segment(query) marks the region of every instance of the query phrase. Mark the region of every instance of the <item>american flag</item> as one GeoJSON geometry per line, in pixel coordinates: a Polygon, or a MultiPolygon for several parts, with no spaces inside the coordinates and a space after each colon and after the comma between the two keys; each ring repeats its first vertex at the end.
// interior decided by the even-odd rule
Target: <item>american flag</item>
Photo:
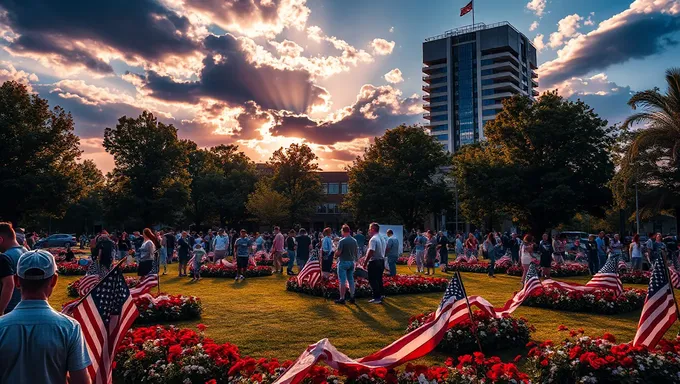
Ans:
{"type": "Polygon", "coordinates": [[[72,316],[80,323],[92,364],[86,369],[93,383],[100,384],[112,382],[112,365],[116,349],[122,337],[130,327],[139,314],[136,306],[131,296],[122,271],[117,266],[102,279],[83,300],[73,308],[72,316]]]}
{"type": "Polygon", "coordinates": [[[670,266],[669,268],[669,272],[671,279],[671,283],[673,287],[673,288],[680,289],[680,275],[677,270],[674,266],[670,266]]]}
{"type": "Polygon", "coordinates": [[[664,334],[677,319],[677,313],[675,300],[670,287],[666,272],[666,268],[663,258],[658,258],[655,262],[650,280],[646,299],[642,311],[638,326],[637,332],[633,341],[633,346],[646,346],[650,348],[654,348],[664,334]]]}
{"type": "Polygon", "coordinates": [[[598,271],[586,285],[582,285],[573,283],[568,283],[556,281],[547,278],[542,284],[551,285],[556,285],[566,290],[593,291],[599,289],[605,289],[614,290],[618,296],[623,292],[623,286],[617,272],[618,256],[612,255],[608,259],[604,266],[598,271]]]}
{"type": "Polygon", "coordinates": [[[96,274],[87,275],[80,279],[77,289],[79,296],[84,296],[100,281],[100,276],[96,274]]]}
{"type": "Polygon", "coordinates": [[[130,289],[130,293],[134,299],[142,295],[146,294],[153,288],[157,286],[159,282],[159,278],[158,274],[149,274],[141,278],[139,282],[134,288],[130,289]]]}
{"type": "Polygon", "coordinates": [[[409,257],[407,261],[407,266],[408,264],[409,269],[416,263],[415,252],[413,252],[415,251],[411,252],[409,257]]]}
{"type": "Polygon", "coordinates": [[[473,1],[470,1],[466,6],[460,9],[460,16],[463,16],[473,10],[473,1]]]}
{"type": "Polygon", "coordinates": [[[366,357],[357,360],[351,359],[336,349],[327,339],[323,339],[316,343],[309,346],[286,372],[276,380],[274,384],[296,384],[301,382],[309,370],[321,359],[332,368],[337,369],[344,367],[365,367],[372,369],[380,367],[391,368],[426,355],[438,345],[451,325],[461,321],[469,316],[467,306],[460,281],[456,275],[454,275],[433,318],[420,327],[408,333],[386,347],[366,357]]]}
{"type": "Polygon", "coordinates": [[[314,254],[307,262],[304,267],[299,273],[297,277],[297,283],[301,286],[305,280],[308,280],[309,286],[314,287],[318,283],[322,276],[321,271],[321,267],[318,258],[314,254]]]}
{"type": "Polygon", "coordinates": [[[515,296],[506,303],[503,308],[495,310],[499,316],[512,313],[515,309],[521,305],[523,301],[537,289],[541,289],[542,285],[538,275],[536,264],[530,263],[528,272],[525,278],[524,284],[522,289],[514,295],[515,296]]]}

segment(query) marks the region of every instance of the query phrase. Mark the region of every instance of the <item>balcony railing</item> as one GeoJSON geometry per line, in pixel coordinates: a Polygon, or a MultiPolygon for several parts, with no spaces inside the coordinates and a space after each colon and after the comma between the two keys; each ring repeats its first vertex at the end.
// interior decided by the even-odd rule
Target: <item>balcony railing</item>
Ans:
{"type": "Polygon", "coordinates": [[[431,116],[431,114],[429,113],[424,113],[423,116],[424,119],[430,120],[431,116]]]}

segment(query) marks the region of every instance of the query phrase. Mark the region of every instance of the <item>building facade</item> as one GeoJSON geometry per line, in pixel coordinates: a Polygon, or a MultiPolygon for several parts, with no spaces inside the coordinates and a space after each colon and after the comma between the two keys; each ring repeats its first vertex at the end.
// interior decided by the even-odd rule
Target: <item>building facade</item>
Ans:
{"type": "Polygon", "coordinates": [[[536,50],[530,39],[506,22],[489,25],[480,23],[448,31],[441,35],[426,39],[423,45],[424,98],[425,119],[429,121],[426,125],[430,131],[450,152],[454,152],[462,146],[480,141],[484,138],[483,127],[486,122],[493,120],[502,107],[502,100],[517,94],[526,95],[533,98],[538,95],[537,68],[536,50]]]}
{"type": "Polygon", "coordinates": [[[321,230],[326,227],[330,227],[335,230],[339,230],[343,223],[348,223],[350,216],[342,212],[340,207],[348,190],[348,176],[347,172],[319,172],[324,193],[324,200],[317,208],[316,214],[310,218],[309,228],[317,230],[321,230]]]}

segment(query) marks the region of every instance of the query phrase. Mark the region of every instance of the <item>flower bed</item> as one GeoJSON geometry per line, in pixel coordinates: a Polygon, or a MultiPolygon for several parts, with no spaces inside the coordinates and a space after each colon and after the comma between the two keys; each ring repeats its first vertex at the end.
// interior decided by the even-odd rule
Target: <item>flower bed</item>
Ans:
{"type": "MultiPolygon", "coordinates": [[[[551,278],[558,277],[563,277],[582,276],[589,275],[590,273],[588,266],[583,264],[576,263],[560,264],[552,263],[550,275],[551,278]]],[[[514,276],[522,276],[523,270],[521,265],[514,265],[507,269],[507,274],[514,276]]],[[[542,268],[537,268],[537,271],[540,277],[542,273],[542,268]]]]}
{"type": "MultiPolygon", "coordinates": [[[[226,266],[222,264],[215,264],[209,263],[201,265],[201,277],[235,278],[237,271],[236,267],[232,266],[226,266]]],[[[256,266],[258,267],[249,266],[244,276],[248,278],[253,277],[271,276],[273,272],[272,268],[267,266],[256,266]]],[[[193,270],[192,266],[189,270],[193,270]]]]}
{"type": "Polygon", "coordinates": [[[77,275],[85,275],[88,267],[79,265],[77,262],[57,262],[57,268],[58,274],[62,276],[77,275]]]}
{"type": "MultiPolygon", "coordinates": [[[[72,282],[67,285],[67,292],[68,296],[73,297],[80,297],[78,290],[82,278],[72,282]]],[[[134,288],[138,284],[140,279],[137,277],[125,277],[126,282],[129,288],[134,288]]]]}
{"type": "Polygon", "coordinates": [[[643,284],[648,285],[651,274],[651,271],[645,271],[635,270],[628,272],[624,273],[620,273],[619,277],[622,283],[635,284],[643,284]]]}
{"type": "Polygon", "coordinates": [[[201,300],[197,297],[193,296],[175,295],[168,295],[162,293],[158,295],[144,295],[134,300],[139,310],[139,316],[134,323],[139,324],[145,324],[163,322],[191,320],[199,318],[202,312],[202,307],[201,300]]]}
{"type": "Polygon", "coordinates": [[[563,310],[577,312],[586,312],[604,314],[615,314],[633,311],[642,308],[646,297],[646,291],[637,289],[625,289],[621,295],[617,296],[614,291],[603,289],[588,293],[577,291],[570,291],[557,287],[551,286],[536,290],[524,301],[523,305],[545,308],[563,310]]]}
{"type": "MultiPolygon", "coordinates": [[[[446,272],[455,271],[467,272],[478,273],[488,273],[489,263],[485,262],[472,263],[462,262],[453,261],[448,263],[446,267],[446,272]]],[[[495,273],[505,273],[510,266],[504,262],[499,264],[495,264],[494,269],[495,273]]]]}
{"type": "MultiPolygon", "coordinates": [[[[435,292],[445,292],[449,279],[411,275],[398,275],[393,277],[385,276],[383,278],[384,294],[388,296],[403,294],[409,294],[435,292]]],[[[338,289],[339,281],[336,275],[331,275],[327,281],[320,281],[315,287],[310,287],[306,284],[299,286],[295,277],[290,278],[287,282],[286,289],[290,291],[298,292],[330,299],[335,299],[339,297],[339,291],[338,289]]],[[[367,279],[355,277],[355,297],[359,298],[372,296],[372,291],[367,279]]]]}
{"type": "MultiPolygon", "coordinates": [[[[114,382],[137,383],[196,383],[271,384],[291,365],[291,361],[280,362],[276,359],[257,359],[241,356],[237,346],[228,343],[218,344],[204,335],[205,326],[198,324],[199,332],[193,330],[159,326],[132,329],[126,334],[117,350],[114,363],[114,382]]],[[[473,355],[459,356],[456,365],[450,357],[444,366],[430,366],[407,364],[402,371],[388,370],[384,368],[373,369],[351,368],[336,371],[320,365],[314,366],[308,373],[303,382],[309,384],[333,383],[338,384],[410,384],[444,382],[451,384],[464,383],[529,383],[528,376],[518,370],[513,363],[504,363],[497,357],[488,358],[478,352],[473,355]]]]}
{"type": "Polygon", "coordinates": [[[396,263],[398,265],[407,265],[409,257],[399,256],[396,263]]]}
{"type": "MultiPolygon", "coordinates": [[[[582,330],[576,332],[570,331],[571,337],[556,345],[549,340],[531,349],[528,355],[527,369],[534,383],[680,383],[680,340],[662,341],[657,348],[650,350],[644,347],[634,347],[630,344],[617,344],[613,335],[605,333],[602,338],[593,338],[582,336],[582,330]]],[[[560,330],[569,330],[561,325],[560,330]]]]}
{"type": "MultiPolygon", "coordinates": [[[[475,311],[473,315],[475,322],[475,331],[472,330],[472,324],[468,318],[447,331],[445,337],[438,345],[438,349],[448,354],[457,355],[478,351],[477,336],[481,342],[483,351],[494,350],[499,350],[516,347],[518,345],[524,345],[530,340],[530,333],[536,329],[523,318],[504,317],[500,320],[480,311],[475,311]]],[[[422,326],[432,313],[416,315],[409,320],[408,332],[422,326]]]]}

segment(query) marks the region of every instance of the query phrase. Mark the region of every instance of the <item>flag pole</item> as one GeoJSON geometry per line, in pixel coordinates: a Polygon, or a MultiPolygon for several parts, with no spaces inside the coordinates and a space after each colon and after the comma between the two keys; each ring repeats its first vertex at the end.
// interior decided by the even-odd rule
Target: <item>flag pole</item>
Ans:
{"type": "MultiPolygon", "coordinates": [[[[676,301],[673,285],[668,268],[667,258],[666,257],[665,253],[662,252],[661,257],[662,255],[662,260],[664,263],[664,272],[665,272],[669,287],[674,301],[676,312],[676,318],[680,320],[680,310],[678,306],[677,299],[676,301]]],[[[680,330],[679,333],[680,335],[680,330]]]]}
{"type": "MultiPolygon", "coordinates": [[[[473,23],[472,24],[474,30],[475,20],[475,9],[474,0],[471,0],[472,6],[472,19],[473,23]]],[[[481,351],[481,348],[480,349],[481,351]]]]}
{"type": "Polygon", "coordinates": [[[472,332],[474,335],[478,345],[479,350],[482,354],[483,352],[481,344],[476,328],[477,328],[474,321],[473,316],[469,300],[462,279],[461,273],[457,269],[456,274],[459,281],[465,298],[471,324],[472,332]]]}
{"type": "MultiPolygon", "coordinates": [[[[86,295],[79,299],[77,303],[71,308],[75,308],[79,305],[90,295],[92,291],[100,285],[105,279],[107,277],[115,270],[120,266],[125,259],[122,259],[112,268],[108,271],[106,275],[105,275],[88,291],[86,295]]],[[[72,310],[69,314],[69,316],[72,312],[72,310]]]]}

